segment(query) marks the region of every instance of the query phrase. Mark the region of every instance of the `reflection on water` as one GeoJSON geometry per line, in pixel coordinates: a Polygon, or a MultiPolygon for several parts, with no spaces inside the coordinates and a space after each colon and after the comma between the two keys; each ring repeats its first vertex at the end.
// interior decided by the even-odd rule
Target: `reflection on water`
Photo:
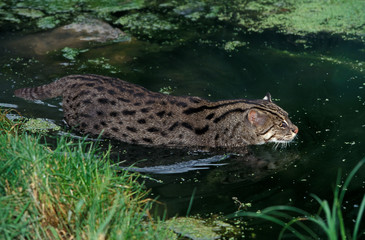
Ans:
{"type": "MultiPolygon", "coordinates": [[[[232,198],[251,203],[253,211],[275,204],[291,204],[315,213],[318,206],[310,200],[309,194],[313,193],[330,200],[338,169],[341,167],[344,177],[364,155],[365,125],[365,75],[362,67],[365,57],[361,50],[365,47],[358,43],[341,41],[335,38],[313,40],[312,48],[306,49],[278,36],[258,35],[241,36],[251,43],[235,52],[229,52],[197,43],[161,51],[148,43],[127,45],[113,44],[92,48],[86,53],[80,55],[77,61],[71,62],[59,56],[49,55],[41,57],[33,56],[5,47],[15,36],[5,34],[0,41],[0,63],[1,107],[15,107],[23,116],[53,119],[62,126],[62,114],[57,106],[61,99],[46,100],[44,105],[18,99],[13,96],[13,90],[20,87],[38,85],[50,82],[59,77],[73,73],[93,73],[114,76],[139,84],[154,91],[170,86],[174,94],[198,96],[212,100],[239,98],[259,98],[269,91],[276,102],[288,112],[292,120],[300,129],[299,135],[295,142],[285,149],[274,149],[272,145],[250,147],[249,151],[238,155],[222,152],[195,152],[184,149],[177,150],[134,146],[113,142],[112,158],[123,167],[133,164],[155,181],[145,180],[153,195],[166,204],[169,216],[177,214],[185,215],[194,189],[196,192],[191,213],[231,213],[238,209],[232,198]],[[87,64],[88,59],[102,57],[111,59],[120,52],[127,55],[128,62],[115,62],[114,67],[120,69],[113,72],[98,65],[87,64]]],[[[353,206],[360,203],[363,192],[365,171],[361,171],[353,181],[348,201],[344,205],[348,212],[347,220],[351,222],[353,206]]],[[[21,49],[27,43],[19,41],[16,48],[21,49]]]]}

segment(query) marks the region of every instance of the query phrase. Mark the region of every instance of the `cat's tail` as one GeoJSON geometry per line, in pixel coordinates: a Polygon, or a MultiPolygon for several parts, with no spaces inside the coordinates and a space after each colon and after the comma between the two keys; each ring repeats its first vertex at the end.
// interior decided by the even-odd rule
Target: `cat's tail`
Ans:
{"type": "Polygon", "coordinates": [[[53,82],[49,84],[44,85],[32,88],[24,88],[15,90],[14,95],[21,98],[28,100],[40,100],[57,97],[57,96],[61,96],[68,84],[67,78],[60,78],[60,79],[53,82]]]}

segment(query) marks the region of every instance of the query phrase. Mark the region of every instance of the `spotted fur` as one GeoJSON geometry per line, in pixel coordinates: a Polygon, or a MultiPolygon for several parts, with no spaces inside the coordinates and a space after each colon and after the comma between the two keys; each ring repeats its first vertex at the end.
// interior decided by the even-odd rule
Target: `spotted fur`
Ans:
{"type": "Polygon", "coordinates": [[[102,132],[107,137],[134,144],[176,146],[211,147],[240,147],[252,144],[263,144],[267,142],[286,143],[292,140],[297,135],[298,129],[288,118],[288,113],[271,101],[271,97],[268,93],[263,99],[255,100],[240,99],[212,102],[196,97],[190,97],[172,96],[150,91],[140,86],[123,81],[119,79],[96,75],[69,75],[49,84],[33,88],[25,88],[16,90],[14,95],[29,100],[53,98],[59,96],[63,96],[63,107],[65,118],[68,124],[83,133],[89,133],[97,135],[102,132]]]}

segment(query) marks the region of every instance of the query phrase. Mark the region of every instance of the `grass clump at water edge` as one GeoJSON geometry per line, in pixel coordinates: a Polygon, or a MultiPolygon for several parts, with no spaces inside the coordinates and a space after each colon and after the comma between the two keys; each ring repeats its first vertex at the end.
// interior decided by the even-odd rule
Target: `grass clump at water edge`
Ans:
{"type": "Polygon", "coordinates": [[[1,110],[0,135],[0,233],[1,239],[142,239],[172,239],[176,237],[162,221],[154,221],[147,216],[153,200],[146,198],[147,191],[137,181],[138,175],[127,172],[115,173],[108,161],[108,153],[97,157],[97,147],[82,141],[73,142],[65,137],[58,139],[57,146],[53,151],[45,145],[40,143],[41,136],[33,136],[26,133],[18,133],[6,118],[3,110],[1,110]]]}
{"type": "Polygon", "coordinates": [[[365,209],[365,194],[363,194],[362,200],[359,206],[355,222],[352,229],[346,227],[342,211],[345,194],[352,179],[359,170],[365,163],[365,158],[363,158],[354,168],[350,173],[341,186],[341,177],[340,172],[338,175],[334,192],[334,196],[332,206],[325,200],[320,199],[317,195],[312,194],[312,196],[318,203],[320,207],[317,214],[312,214],[296,207],[288,206],[276,206],[268,207],[261,211],[257,212],[253,212],[239,211],[227,217],[229,218],[236,217],[251,217],[263,219],[279,225],[283,227],[277,239],[283,239],[285,231],[290,231],[293,235],[299,239],[319,239],[322,233],[316,232],[308,225],[305,223],[314,223],[325,235],[329,240],[346,239],[354,240],[359,239],[365,235],[365,233],[360,231],[362,217],[363,217],[365,209]],[[295,217],[291,214],[300,215],[295,217]]]}

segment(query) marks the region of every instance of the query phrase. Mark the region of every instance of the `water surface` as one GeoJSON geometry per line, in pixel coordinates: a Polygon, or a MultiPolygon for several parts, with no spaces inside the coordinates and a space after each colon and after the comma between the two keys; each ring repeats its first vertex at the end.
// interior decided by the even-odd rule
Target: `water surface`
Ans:
{"type": "MultiPolygon", "coordinates": [[[[227,155],[223,152],[212,153],[133,146],[112,141],[114,157],[126,165],[138,162],[140,166],[164,166],[143,171],[153,180],[145,180],[148,187],[152,189],[152,195],[165,204],[168,216],[185,215],[192,195],[196,191],[190,214],[230,214],[238,209],[233,197],[244,203],[252,203],[252,212],[272,205],[293,205],[314,213],[319,209],[311,194],[331,200],[338,170],[342,168],[342,175],[346,176],[361,158],[365,156],[364,144],[365,136],[365,45],[352,41],[345,41],[329,36],[319,36],[308,39],[309,48],[287,37],[269,33],[237,36],[240,40],[250,42],[247,46],[241,47],[231,52],[196,41],[177,47],[160,48],[153,44],[137,41],[99,45],[84,43],[76,46],[89,51],[79,55],[75,61],[66,60],[54,45],[43,43],[42,37],[17,33],[2,33],[0,40],[0,106],[16,108],[25,117],[44,118],[53,120],[67,129],[64,123],[59,98],[36,103],[13,97],[13,91],[17,88],[45,84],[65,75],[71,74],[90,73],[114,76],[143,86],[154,91],[170,86],[174,95],[185,95],[198,96],[211,100],[242,98],[256,99],[264,97],[266,92],[270,92],[275,102],[289,113],[291,119],[299,128],[298,138],[286,149],[276,148],[271,145],[250,147],[250,153],[241,155],[227,155]],[[42,44],[42,51],[35,49],[42,44]]],[[[365,184],[363,168],[352,182],[344,206],[346,221],[352,223],[364,193],[365,184]]],[[[254,232],[261,236],[272,236],[271,224],[255,227],[254,232]]],[[[224,38],[224,34],[212,40],[224,38]]]]}

